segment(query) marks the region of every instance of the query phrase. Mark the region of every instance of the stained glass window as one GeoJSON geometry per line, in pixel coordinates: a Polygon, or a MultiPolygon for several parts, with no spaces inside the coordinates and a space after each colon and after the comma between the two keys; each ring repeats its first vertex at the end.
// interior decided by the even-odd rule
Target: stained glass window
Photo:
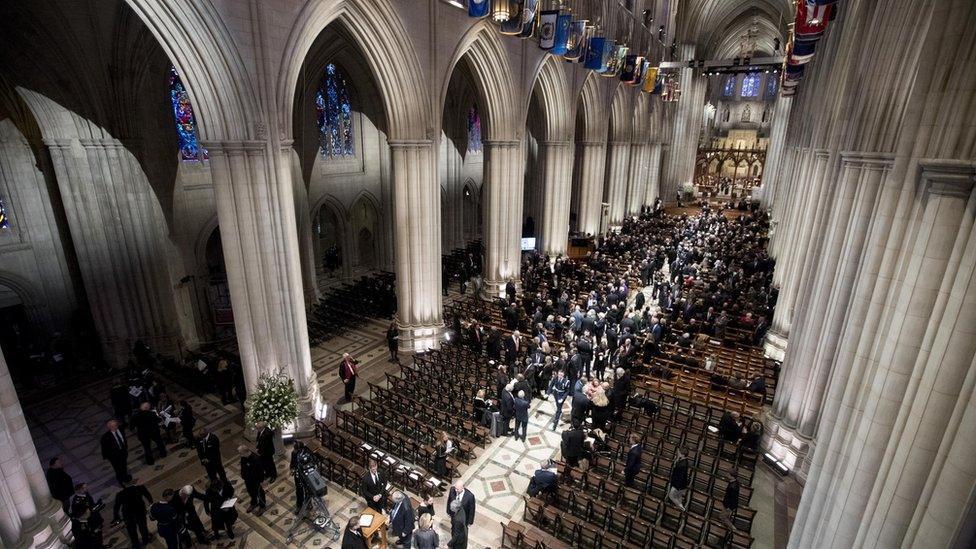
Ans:
{"type": "Polygon", "coordinates": [[[0,198],[0,229],[7,229],[10,227],[9,222],[2,198],[0,198]]]}
{"type": "Polygon", "coordinates": [[[766,97],[773,97],[777,94],[778,80],[775,74],[770,74],[772,75],[767,75],[766,92],[766,97]]]}
{"type": "Polygon", "coordinates": [[[729,97],[733,95],[735,86],[735,76],[733,75],[727,77],[724,84],[723,91],[723,96],[729,97]]]}
{"type": "Polygon", "coordinates": [[[316,98],[316,103],[322,155],[327,158],[334,158],[354,155],[353,136],[353,126],[351,114],[350,94],[347,85],[347,78],[343,71],[331,62],[325,69],[325,74],[319,88],[316,98]]]}
{"type": "Polygon", "coordinates": [[[468,136],[468,152],[481,152],[483,147],[482,142],[481,122],[477,106],[472,106],[468,112],[467,124],[468,136]]]}
{"type": "Polygon", "coordinates": [[[740,97],[754,97],[758,96],[761,78],[759,73],[748,73],[743,79],[740,97]]]}
{"type": "Polygon", "coordinates": [[[200,147],[193,110],[188,93],[185,88],[175,67],[171,67],[169,77],[169,85],[170,95],[179,143],[180,157],[181,161],[196,161],[208,159],[208,152],[200,147]]]}

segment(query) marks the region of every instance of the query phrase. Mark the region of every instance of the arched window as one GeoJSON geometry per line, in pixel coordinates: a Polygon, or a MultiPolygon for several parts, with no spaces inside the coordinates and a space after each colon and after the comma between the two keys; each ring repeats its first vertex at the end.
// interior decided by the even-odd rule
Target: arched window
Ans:
{"type": "Polygon", "coordinates": [[[749,73],[744,77],[740,97],[754,97],[758,96],[761,77],[759,73],[749,73]]]}
{"type": "Polygon", "coordinates": [[[467,120],[468,141],[467,152],[473,152],[480,153],[483,147],[482,143],[481,122],[479,113],[476,105],[472,105],[468,111],[467,120]]]}
{"type": "Polygon", "coordinates": [[[741,117],[741,121],[744,122],[750,122],[751,120],[751,109],[749,105],[746,105],[742,112],[741,117]]]}
{"type": "Polygon", "coordinates": [[[208,154],[206,150],[200,148],[193,110],[188,93],[182,83],[179,75],[175,67],[171,67],[169,74],[169,90],[176,126],[179,144],[180,156],[181,161],[196,161],[208,159],[208,154]]]}
{"type": "Polygon", "coordinates": [[[334,158],[354,155],[353,136],[353,128],[350,99],[346,76],[343,71],[331,62],[325,68],[325,72],[316,97],[317,118],[320,135],[321,151],[324,158],[334,158]]]}
{"type": "Polygon", "coordinates": [[[723,89],[723,96],[730,97],[734,94],[735,82],[736,79],[734,75],[731,75],[726,78],[723,89]]]}
{"type": "Polygon", "coordinates": [[[778,80],[775,74],[767,75],[766,90],[766,97],[773,97],[776,95],[778,86],[778,80]]]}
{"type": "Polygon", "coordinates": [[[730,110],[727,106],[724,110],[723,115],[723,122],[729,122],[730,118],[730,110]]]}

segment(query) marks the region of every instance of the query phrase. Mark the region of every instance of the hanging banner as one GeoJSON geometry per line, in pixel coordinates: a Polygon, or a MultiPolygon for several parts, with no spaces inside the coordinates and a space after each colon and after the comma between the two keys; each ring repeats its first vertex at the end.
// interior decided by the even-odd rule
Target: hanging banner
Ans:
{"type": "MultiPolygon", "coordinates": [[[[645,72],[642,87],[642,92],[651,93],[654,91],[658,75],[658,67],[648,66],[645,72]]],[[[646,63],[651,64],[647,60],[646,63]]]]}
{"type": "Polygon", "coordinates": [[[547,10],[541,12],[540,16],[539,31],[539,47],[544,50],[551,50],[555,42],[555,33],[556,25],[559,14],[559,10],[547,10]]]}
{"type": "Polygon", "coordinates": [[[550,52],[555,55],[564,55],[567,50],[567,42],[572,16],[569,14],[562,14],[558,16],[555,30],[554,45],[550,52]]]}
{"type": "Polygon", "coordinates": [[[788,57],[787,56],[789,64],[794,65],[803,64],[807,63],[813,59],[815,55],[815,51],[816,41],[798,41],[793,44],[788,57]]]}
{"type": "Polygon", "coordinates": [[[606,69],[605,60],[606,58],[604,53],[608,40],[604,37],[594,37],[589,40],[588,48],[585,56],[584,67],[588,69],[600,72],[606,69]]]}
{"type": "Polygon", "coordinates": [[[506,35],[515,36],[521,34],[523,28],[522,15],[523,0],[507,0],[510,7],[509,15],[509,19],[500,24],[500,32],[506,35]]]}
{"type": "Polygon", "coordinates": [[[568,33],[567,44],[567,50],[563,57],[568,60],[579,60],[583,58],[591,28],[587,26],[587,20],[579,20],[570,22],[568,33]]]}
{"type": "Polygon", "coordinates": [[[522,15],[523,27],[522,31],[519,35],[520,38],[528,38],[532,36],[535,29],[537,19],[536,19],[538,0],[525,0],[522,15]]]}
{"type": "Polygon", "coordinates": [[[487,16],[488,12],[489,12],[490,0],[469,0],[468,5],[468,16],[475,18],[481,18],[487,16]]]}
{"type": "Polygon", "coordinates": [[[643,63],[643,57],[636,55],[627,55],[624,59],[620,72],[620,80],[625,83],[630,84],[634,84],[637,80],[639,68],[643,63]]]}
{"type": "Polygon", "coordinates": [[[629,48],[625,46],[616,46],[611,52],[606,71],[602,73],[602,76],[609,77],[615,77],[619,75],[623,67],[629,48]]]}
{"type": "Polygon", "coordinates": [[[833,5],[818,5],[809,3],[805,0],[800,0],[797,5],[797,11],[795,20],[794,33],[796,37],[812,38],[821,36],[825,32],[833,5]]]}

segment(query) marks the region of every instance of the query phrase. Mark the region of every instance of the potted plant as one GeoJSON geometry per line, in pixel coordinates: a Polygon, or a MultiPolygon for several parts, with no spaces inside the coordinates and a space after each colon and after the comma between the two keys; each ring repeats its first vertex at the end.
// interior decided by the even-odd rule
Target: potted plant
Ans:
{"type": "Polygon", "coordinates": [[[245,405],[246,411],[245,420],[251,427],[261,422],[266,423],[275,433],[276,448],[279,453],[283,450],[282,435],[283,428],[294,423],[299,413],[298,394],[294,387],[292,378],[280,371],[270,373],[261,374],[256,388],[248,397],[245,405]]]}

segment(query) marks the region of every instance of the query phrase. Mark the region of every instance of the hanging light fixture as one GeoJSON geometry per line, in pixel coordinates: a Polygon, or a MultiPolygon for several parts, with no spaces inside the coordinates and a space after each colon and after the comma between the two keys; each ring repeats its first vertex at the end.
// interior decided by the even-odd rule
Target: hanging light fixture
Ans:
{"type": "Polygon", "coordinates": [[[491,14],[494,21],[500,23],[508,21],[512,15],[512,5],[515,0],[491,0],[491,14]]]}

